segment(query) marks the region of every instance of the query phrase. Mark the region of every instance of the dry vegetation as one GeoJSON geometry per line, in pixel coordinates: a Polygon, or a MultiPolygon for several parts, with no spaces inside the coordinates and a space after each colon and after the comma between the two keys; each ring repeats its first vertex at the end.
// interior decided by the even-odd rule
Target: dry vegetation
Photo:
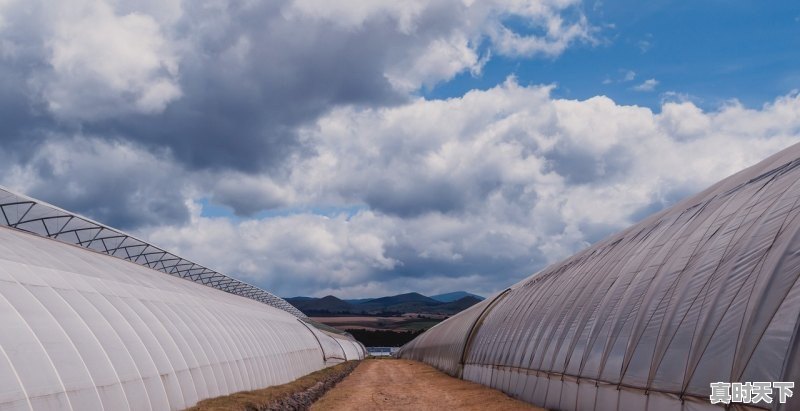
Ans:
{"type": "Polygon", "coordinates": [[[258,390],[240,392],[229,395],[204,400],[186,411],[246,411],[291,410],[305,410],[316,400],[335,384],[346,376],[358,365],[359,361],[350,361],[335,366],[320,370],[286,384],[258,390]]]}

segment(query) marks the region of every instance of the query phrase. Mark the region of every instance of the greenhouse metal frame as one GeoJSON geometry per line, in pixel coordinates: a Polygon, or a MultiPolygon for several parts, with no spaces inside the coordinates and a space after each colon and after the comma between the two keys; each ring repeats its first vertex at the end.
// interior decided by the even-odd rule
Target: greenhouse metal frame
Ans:
{"type": "Polygon", "coordinates": [[[203,399],[286,383],[314,371],[348,360],[364,359],[367,350],[348,334],[322,330],[282,299],[256,287],[231,278],[111,228],[22,195],[1,190],[0,201],[0,297],[0,410],[176,410],[190,407],[203,399]]]}
{"type": "Polygon", "coordinates": [[[305,318],[305,315],[283,299],[255,286],[228,276],[164,250],[154,245],[123,232],[41,201],[15,193],[0,185],[0,224],[79,246],[139,264],[168,274],[187,279],[234,294],[253,299],[286,311],[300,318],[305,318]]]}

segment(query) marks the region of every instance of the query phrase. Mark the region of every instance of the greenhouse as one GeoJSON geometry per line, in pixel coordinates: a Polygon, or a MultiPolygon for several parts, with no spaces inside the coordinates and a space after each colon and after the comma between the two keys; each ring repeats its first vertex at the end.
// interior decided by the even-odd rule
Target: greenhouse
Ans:
{"type": "Polygon", "coordinates": [[[206,398],[285,383],[309,373],[346,360],[364,358],[365,348],[348,335],[320,329],[285,301],[265,291],[182,258],[122,232],[42,202],[0,188],[0,356],[0,410],[159,410],[187,408],[206,398]]]}
{"type": "MultiPolygon", "coordinates": [[[[493,387],[536,405],[558,410],[687,410],[720,409],[710,401],[711,383],[758,382],[780,383],[800,381],[800,219],[800,145],[795,145],[552,266],[434,327],[402,348],[399,356],[426,362],[452,375],[493,387]]],[[[773,402],[731,404],[734,409],[800,410],[800,394],[780,404],[778,390],[770,391],[773,402]]]]}

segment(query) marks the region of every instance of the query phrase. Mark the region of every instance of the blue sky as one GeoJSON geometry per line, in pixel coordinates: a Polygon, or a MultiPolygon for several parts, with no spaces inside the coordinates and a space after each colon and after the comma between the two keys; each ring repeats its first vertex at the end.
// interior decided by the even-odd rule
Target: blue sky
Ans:
{"type": "MultiPolygon", "coordinates": [[[[515,75],[521,84],[556,84],[555,96],[573,99],[584,99],[597,95],[609,96],[619,103],[642,105],[657,109],[668,92],[684,95],[701,107],[714,108],[733,98],[750,107],[756,107],[800,86],[800,3],[792,1],[673,1],[656,0],[643,2],[621,1],[605,1],[581,6],[589,20],[597,29],[597,44],[581,44],[571,48],[556,58],[534,59],[495,57],[488,62],[479,77],[464,72],[452,80],[423,91],[423,95],[429,98],[457,97],[472,89],[486,89],[503,82],[509,74],[515,75]],[[653,91],[637,91],[633,88],[648,79],[655,79],[659,82],[653,91]],[[625,76],[631,71],[636,77],[626,81],[625,76]]],[[[517,31],[526,31],[524,21],[517,19],[510,21],[517,31]]]]}
{"type": "MultiPolygon", "coordinates": [[[[688,100],[703,109],[714,110],[734,99],[754,109],[800,86],[800,3],[788,1],[716,1],[682,2],[657,0],[645,2],[615,1],[584,3],[579,8],[593,27],[595,40],[574,45],[558,56],[539,58],[493,55],[478,73],[462,72],[451,79],[420,88],[417,93],[429,100],[457,98],[472,90],[485,90],[498,86],[512,75],[520,85],[556,85],[552,97],[581,100],[600,95],[608,96],[619,104],[645,106],[657,112],[663,102],[688,100]],[[652,89],[636,89],[651,78],[657,81],[652,89]]],[[[351,216],[367,207],[361,204],[347,206],[325,205],[280,208],[256,213],[257,218],[268,218],[308,212],[328,216],[343,214],[351,216]]],[[[203,216],[239,219],[232,208],[202,198],[203,216]]],[[[541,29],[531,26],[527,19],[512,16],[503,20],[507,26],[518,33],[537,34],[541,29]]],[[[481,44],[479,54],[491,53],[491,44],[481,44]]]]}
{"type": "Polygon", "coordinates": [[[303,295],[361,298],[415,291],[432,294],[463,290],[485,295],[500,290],[677,201],[800,140],[800,2],[711,1],[583,2],[579,0],[369,0],[278,0],[262,2],[163,0],[10,0],[0,5],[0,184],[134,234],[205,265],[286,296],[303,295]]]}

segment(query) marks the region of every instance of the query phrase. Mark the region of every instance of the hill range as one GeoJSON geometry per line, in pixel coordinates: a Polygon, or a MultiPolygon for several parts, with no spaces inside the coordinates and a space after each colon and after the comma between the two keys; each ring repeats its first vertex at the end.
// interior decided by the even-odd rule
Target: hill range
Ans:
{"type": "Polygon", "coordinates": [[[461,291],[437,295],[430,297],[415,292],[369,299],[343,300],[331,295],[319,298],[309,297],[298,297],[286,298],[287,301],[309,316],[335,316],[352,315],[385,316],[400,315],[410,313],[440,315],[449,316],[457,313],[481,301],[483,297],[469,293],[461,291]]]}

